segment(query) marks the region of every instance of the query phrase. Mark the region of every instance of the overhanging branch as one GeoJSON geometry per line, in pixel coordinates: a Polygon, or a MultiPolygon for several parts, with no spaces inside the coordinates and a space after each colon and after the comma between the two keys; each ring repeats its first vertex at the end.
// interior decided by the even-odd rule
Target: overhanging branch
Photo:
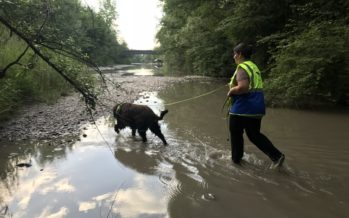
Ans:
{"type": "MultiPolygon", "coordinates": [[[[19,62],[26,53],[30,47],[29,45],[28,45],[23,52],[19,55],[17,59],[10,63],[2,70],[0,70],[0,79],[3,78],[6,74],[7,70],[8,70],[13,66],[16,64],[20,63],[19,62]]],[[[46,12],[46,16],[43,23],[41,25],[35,36],[34,40],[36,40],[40,35],[48,19],[49,15],[49,7],[47,3],[46,12]]],[[[13,30],[9,29],[10,31],[10,38],[12,35],[13,30]]]]}
{"type": "Polygon", "coordinates": [[[59,74],[68,82],[79,92],[83,95],[87,104],[93,107],[95,106],[96,96],[91,93],[86,89],[86,90],[81,87],[74,81],[65,74],[62,69],[60,69],[57,65],[50,61],[49,57],[45,56],[38,48],[35,44],[26,37],[19,31],[14,27],[5,19],[1,16],[0,17],[0,22],[14,33],[20,38],[24,41],[25,41],[28,46],[44,61],[59,74]]]}

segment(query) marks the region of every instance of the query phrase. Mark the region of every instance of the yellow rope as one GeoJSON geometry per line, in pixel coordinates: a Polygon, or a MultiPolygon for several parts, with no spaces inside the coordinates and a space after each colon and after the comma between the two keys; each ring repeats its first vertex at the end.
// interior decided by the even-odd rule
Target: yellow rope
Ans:
{"type": "Polygon", "coordinates": [[[201,95],[186,99],[179,101],[166,104],[164,105],[166,106],[173,105],[184,102],[196,99],[201,97],[206,96],[215,92],[227,86],[228,85],[225,85],[209,92],[202,94],[201,95]]]}

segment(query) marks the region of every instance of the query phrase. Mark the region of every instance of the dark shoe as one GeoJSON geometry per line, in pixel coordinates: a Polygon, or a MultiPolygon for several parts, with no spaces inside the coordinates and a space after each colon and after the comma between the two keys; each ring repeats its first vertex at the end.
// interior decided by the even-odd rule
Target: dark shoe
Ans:
{"type": "Polygon", "coordinates": [[[270,167],[270,169],[275,169],[281,167],[285,159],[285,155],[283,153],[280,158],[278,160],[274,161],[270,167]]]}

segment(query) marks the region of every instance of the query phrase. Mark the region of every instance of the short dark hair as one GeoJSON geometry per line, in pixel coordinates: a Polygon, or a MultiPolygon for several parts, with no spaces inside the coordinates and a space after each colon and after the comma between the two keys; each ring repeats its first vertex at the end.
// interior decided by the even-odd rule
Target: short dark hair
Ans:
{"type": "Polygon", "coordinates": [[[240,43],[234,47],[233,51],[236,53],[240,53],[245,57],[243,58],[250,59],[253,52],[253,50],[251,46],[244,43],[240,43]]]}

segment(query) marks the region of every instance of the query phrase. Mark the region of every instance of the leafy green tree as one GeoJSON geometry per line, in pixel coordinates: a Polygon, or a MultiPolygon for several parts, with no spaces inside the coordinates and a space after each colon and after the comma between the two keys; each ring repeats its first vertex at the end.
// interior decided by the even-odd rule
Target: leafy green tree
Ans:
{"type": "Polygon", "coordinates": [[[290,18],[289,28],[282,35],[274,34],[281,39],[278,43],[277,49],[273,51],[271,64],[272,66],[267,88],[269,100],[272,104],[281,105],[279,104],[301,107],[309,107],[331,105],[348,105],[349,81],[349,35],[348,18],[345,12],[348,7],[348,3],[338,2],[344,4],[335,4],[323,1],[312,1],[314,2],[295,5],[293,7],[293,12],[290,18]]]}
{"type": "Polygon", "coordinates": [[[96,63],[100,65],[119,63],[128,59],[123,54],[127,47],[123,44],[119,44],[117,40],[117,32],[111,27],[116,18],[115,8],[110,0],[106,0],[100,13],[95,12],[89,8],[81,5],[79,0],[62,0],[58,1],[50,0],[15,0],[11,1],[0,0],[0,18],[1,46],[0,57],[0,80],[2,91],[0,95],[0,117],[2,111],[9,111],[18,106],[28,98],[36,100],[47,100],[58,97],[60,92],[67,89],[67,82],[75,89],[80,92],[91,107],[95,104],[96,96],[94,89],[94,76],[89,68],[99,71],[96,63]],[[53,93],[47,97],[45,93],[53,93]],[[43,79],[49,80],[44,83],[43,79]]]}
{"type": "Polygon", "coordinates": [[[221,30],[216,27],[224,15],[222,9],[221,2],[209,0],[203,1],[164,1],[164,7],[165,15],[162,21],[162,27],[157,36],[161,44],[160,51],[163,52],[165,61],[169,71],[207,75],[224,75],[226,72],[225,63],[229,62],[231,47],[227,38],[221,30]]]}
{"type": "Polygon", "coordinates": [[[166,15],[163,18],[161,22],[161,28],[157,35],[158,40],[161,44],[160,50],[163,54],[165,62],[167,63],[166,68],[170,71],[178,73],[187,71],[181,67],[185,65],[184,51],[185,47],[181,42],[181,35],[178,31],[185,25],[188,15],[192,9],[198,5],[198,1],[172,0],[167,0],[163,2],[163,10],[166,15]]]}
{"type": "Polygon", "coordinates": [[[168,72],[186,74],[197,74],[215,76],[231,76],[235,67],[232,61],[232,47],[240,42],[251,43],[255,48],[255,53],[252,58],[262,70],[266,83],[268,102],[277,105],[285,105],[303,107],[319,105],[348,105],[348,97],[348,42],[349,2],[344,0],[335,1],[321,0],[308,1],[302,0],[269,0],[261,2],[257,0],[222,0],[218,1],[208,0],[195,1],[173,0],[163,0],[164,10],[164,16],[161,23],[161,28],[157,35],[160,45],[159,49],[165,62],[165,67],[168,72]]]}

